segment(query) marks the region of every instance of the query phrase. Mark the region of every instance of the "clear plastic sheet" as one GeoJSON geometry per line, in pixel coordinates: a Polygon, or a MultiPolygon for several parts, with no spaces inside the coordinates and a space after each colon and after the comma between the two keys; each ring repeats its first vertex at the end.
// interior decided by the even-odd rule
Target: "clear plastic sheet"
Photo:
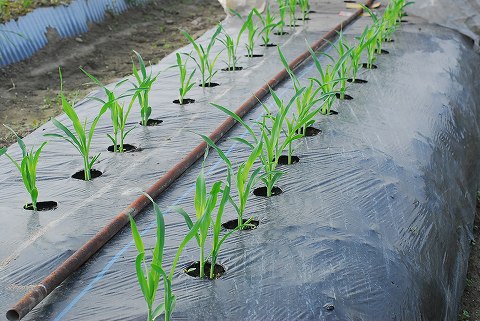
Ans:
{"type": "MultiPolygon", "coordinates": [[[[337,116],[319,116],[317,126],[324,134],[302,140],[295,145],[299,163],[281,169],[286,171],[279,184],[285,193],[269,199],[252,197],[246,212],[260,220],[260,226],[254,231],[237,233],[225,242],[218,261],[226,267],[225,276],[214,281],[192,279],[177,268],[173,285],[177,300],[174,320],[455,320],[465,275],[479,178],[478,153],[480,95],[478,91],[479,58],[463,37],[450,30],[429,25],[414,17],[395,34],[395,42],[384,45],[391,54],[378,57],[378,69],[364,72],[361,77],[370,82],[351,86],[347,91],[355,100],[340,102],[333,107],[340,112],[337,116]]],[[[256,60],[242,59],[240,65],[247,69],[237,73],[221,72],[215,80],[222,86],[207,89],[195,88],[188,98],[197,99],[197,103],[180,107],[171,103],[177,91],[175,70],[165,70],[152,93],[153,117],[164,121],[159,127],[136,128],[126,141],[144,150],[115,156],[105,151],[110,143],[105,134],[110,131],[108,117],[102,118],[93,145],[94,152],[102,152],[101,161],[96,167],[105,174],[89,183],[72,179],[70,175],[81,168],[81,159],[70,146],[61,141],[49,142],[42,157],[39,173],[40,200],[59,201],[58,210],[33,215],[20,209],[27,197],[21,188],[19,176],[6,158],[0,158],[0,205],[2,245],[0,255],[0,305],[4,311],[134,199],[201,140],[192,132],[210,133],[225,115],[208,105],[212,101],[233,109],[280,70],[281,66],[275,49],[257,49],[266,56],[256,60]]],[[[25,320],[145,320],[145,304],[136,281],[134,266],[135,251],[129,229],[125,229],[27,316],[25,320]]],[[[181,217],[168,208],[177,204],[192,212],[194,180],[200,169],[197,163],[157,200],[166,214],[167,236],[165,263],[170,264],[180,240],[187,230],[181,217]]],[[[305,50],[305,37],[311,42],[340,21],[338,14],[343,4],[323,4],[314,8],[313,20],[286,38],[274,38],[290,61],[305,50]]],[[[151,209],[136,219],[149,248],[154,244],[154,214],[151,209]]],[[[209,184],[225,177],[225,169],[215,153],[211,152],[205,167],[209,184]]],[[[237,164],[247,157],[248,151],[228,138],[218,144],[237,164]]],[[[56,131],[50,122],[25,139],[28,144],[40,145],[43,133],[56,131]]],[[[76,107],[82,118],[93,118],[99,104],[84,102],[76,107]]],[[[197,250],[192,242],[181,256],[181,268],[198,259],[197,250]]],[[[306,64],[297,72],[303,81],[318,74],[312,64],[306,64]]],[[[345,31],[350,39],[359,34],[369,19],[364,18],[345,31]]],[[[294,92],[288,80],[276,89],[287,100],[294,92]]],[[[164,70],[176,62],[171,54],[153,71],[164,70]]],[[[262,108],[257,108],[245,118],[250,124],[261,116],[262,108]]],[[[229,18],[227,28],[232,32],[238,30],[239,22],[229,18]]],[[[245,131],[237,125],[228,137],[244,135],[245,131]]],[[[236,218],[233,209],[228,207],[224,220],[236,218]]],[[[17,157],[20,150],[14,145],[9,151],[17,157]]],[[[138,115],[133,113],[131,125],[138,123],[138,115]]],[[[206,42],[211,32],[200,39],[206,42]]]]}
{"type": "Polygon", "coordinates": [[[415,14],[425,19],[431,23],[434,23],[451,28],[458,31],[463,34],[468,36],[474,40],[476,51],[480,53],[480,1],[476,0],[458,0],[454,1],[444,0],[431,0],[429,1],[417,1],[415,4],[415,14]]]}

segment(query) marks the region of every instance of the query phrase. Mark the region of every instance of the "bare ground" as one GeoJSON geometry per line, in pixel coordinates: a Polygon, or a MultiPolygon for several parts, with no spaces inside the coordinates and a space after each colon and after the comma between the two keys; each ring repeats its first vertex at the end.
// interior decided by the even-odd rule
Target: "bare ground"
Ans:
{"type": "MultiPolygon", "coordinates": [[[[110,83],[131,73],[132,50],[140,52],[146,62],[156,63],[166,55],[188,42],[179,30],[185,30],[195,36],[201,35],[225,17],[223,9],[216,0],[158,0],[146,6],[134,8],[120,16],[110,16],[101,24],[92,25],[89,32],[74,39],[61,39],[53,32],[49,32],[50,44],[28,60],[0,69],[0,124],[7,124],[23,137],[51,118],[61,113],[58,97],[60,85],[58,66],[62,68],[66,96],[71,99],[84,97],[93,86],[79,68],[83,68],[95,75],[102,83],[110,83]]],[[[14,137],[4,126],[0,126],[0,147],[6,146],[14,142],[14,137]]]]}

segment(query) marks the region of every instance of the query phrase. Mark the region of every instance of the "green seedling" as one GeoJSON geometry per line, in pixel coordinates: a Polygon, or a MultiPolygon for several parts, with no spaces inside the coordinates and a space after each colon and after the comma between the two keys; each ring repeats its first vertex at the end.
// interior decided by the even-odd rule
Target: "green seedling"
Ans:
{"type": "Polygon", "coordinates": [[[366,26],[361,36],[356,38],[358,41],[357,45],[352,47],[354,48],[350,52],[350,65],[349,67],[351,75],[352,81],[353,83],[357,78],[358,73],[360,66],[360,61],[362,54],[365,50],[370,44],[371,42],[375,41],[376,37],[368,38],[367,37],[368,32],[370,27],[366,26]]]}
{"type": "Polygon", "coordinates": [[[338,93],[337,88],[340,83],[343,79],[347,79],[346,75],[341,75],[344,77],[338,77],[338,75],[342,73],[341,69],[346,59],[348,59],[353,48],[345,51],[343,55],[336,60],[329,55],[323,52],[321,54],[327,57],[332,63],[323,68],[316,54],[310,46],[307,46],[310,52],[315,65],[320,75],[320,79],[312,78],[313,81],[317,83],[321,91],[325,96],[326,100],[321,110],[322,114],[328,115],[335,99],[335,96],[331,93],[338,93]]]}
{"type": "MultiPolygon", "coordinates": [[[[309,86],[306,87],[301,95],[298,96],[296,100],[296,116],[295,114],[292,120],[294,124],[302,124],[297,130],[300,135],[305,135],[307,127],[314,123],[313,119],[316,114],[312,114],[312,109],[316,102],[320,100],[316,99],[316,98],[321,88],[314,89],[314,81],[309,79],[309,86]]],[[[282,63],[289,75],[292,81],[294,88],[295,92],[300,91],[302,87],[299,80],[295,74],[291,69],[279,46],[278,51],[280,59],[282,63]]],[[[321,110],[321,107],[316,109],[317,113],[321,110]]]]}
{"type": "Polygon", "coordinates": [[[87,129],[87,119],[82,123],[75,111],[72,104],[69,103],[65,97],[63,90],[63,81],[60,67],[59,70],[61,86],[60,95],[63,110],[72,123],[75,132],[73,132],[60,122],[53,118],[52,119],[53,124],[66,135],[54,134],[44,134],[48,137],[62,138],[74,146],[80,153],[82,155],[84,168],[84,180],[89,181],[91,178],[91,169],[98,159],[100,154],[95,155],[91,160],[89,156],[91,143],[96,126],[100,118],[108,109],[108,105],[104,105],[101,109],[99,113],[94,119],[88,130],[87,129]]]}
{"type": "Polygon", "coordinates": [[[130,215],[130,224],[135,245],[138,252],[135,262],[136,273],[138,282],[142,293],[147,304],[148,312],[148,321],[155,321],[163,312],[165,321],[169,321],[175,307],[176,297],[173,293],[172,284],[173,275],[181,253],[187,244],[196,234],[200,224],[194,225],[183,239],[178,249],[169,274],[167,275],[163,266],[163,259],[165,240],[165,224],[163,215],[159,207],[148,194],[144,194],[153,204],[156,216],[157,229],[156,232],[156,243],[153,252],[152,263],[148,266],[145,256],[145,247],[134,220],[130,215]],[[163,279],[164,291],[163,302],[155,306],[155,300],[160,279],[163,279]]]}
{"type": "Polygon", "coordinates": [[[277,26],[278,28],[278,35],[283,35],[287,33],[285,32],[284,31],[284,27],[286,24],[285,20],[286,16],[287,7],[288,7],[286,0],[277,0],[277,1],[279,8],[279,18],[280,20],[277,26]]]}
{"type": "MultiPolygon", "coordinates": [[[[104,107],[107,107],[110,111],[113,130],[113,134],[107,134],[108,138],[113,142],[113,151],[121,153],[125,151],[124,146],[124,142],[126,137],[135,127],[126,130],[126,126],[127,120],[137,95],[140,94],[138,90],[133,94],[124,94],[117,98],[114,92],[110,90],[96,78],[81,68],[80,68],[92,81],[102,87],[107,97],[106,101],[94,97],[90,97],[91,99],[96,100],[102,103],[104,107]],[[118,100],[128,96],[133,96],[130,101],[126,109],[124,104],[120,104],[118,100]]],[[[128,80],[124,80],[115,84],[115,89],[119,87],[128,80]]]]}
{"type": "Polygon", "coordinates": [[[192,82],[193,77],[196,71],[196,68],[188,75],[187,68],[187,64],[190,57],[191,57],[191,53],[186,55],[186,59],[183,61],[180,53],[176,53],[177,64],[178,65],[174,66],[179,68],[180,83],[179,94],[179,98],[178,100],[180,105],[183,105],[186,96],[188,92],[192,89],[196,82],[192,82]]]}
{"type": "Polygon", "coordinates": [[[254,13],[258,17],[262,24],[262,29],[260,33],[260,35],[263,41],[263,45],[266,47],[270,45],[271,47],[272,45],[270,42],[270,36],[274,28],[277,27],[278,23],[274,21],[276,20],[276,19],[271,13],[269,4],[267,4],[265,11],[265,16],[262,15],[257,9],[253,9],[254,13]]]}
{"type": "Polygon", "coordinates": [[[367,7],[361,4],[363,10],[367,12],[370,16],[372,18],[373,24],[369,29],[367,34],[367,38],[369,39],[373,38],[373,40],[367,48],[367,67],[372,68],[373,63],[375,59],[375,51],[377,54],[381,54],[383,41],[386,37],[386,28],[385,24],[386,20],[382,19],[382,20],[378,19],[377,15],[371,10],[367,7]]]}
{"type": "Polygon", "coordinates": [[[217,72],[214,68],[217,60],[221,54],[221,50],[216,56],[211,57],[211,51],[215,43],[218,36],[222,32],[222,27],[220,24],[215,31],[206,47],[196,42],[191,35],[184,31],[182,31],[183,34],[192,45],[198,57],[191,57],[195,62],[202,77],[201,86],[204,87],[208,87],[212,81],[214,76],[217,72]]]}
{"type": "MultiPolygon", "coordinates": [[[[214,269],[219,252],[221,246],[228,237],[235,231],[244,226],[240,226],[226,234],[220,239],[221,223],[225,206],[230,198],[230,184],[224,184],[220,181],[215,182],[208,193],[207,190],[203,166],[197,178],[194,200],[196,223],[194,224],[187,213],[183,209],[179,207],[174,208],[177,212],[183,216],[186,223],[190,230],[196,225],[199,227],[195,233],[195,237],[200,251],[199,260],[199,278],[205,278],[205,265],[209,258],[205,256],[205,247],[211,225],[213,232],[212,245],[210,255],[210,260],[211,268],[208,276],[211,280],[215,278],[214,269]],[[215,219],[213,219],[213,213],[217,207],[217,211],[215,219]],[[218,202],[220,195],[220,202],[218,202]]],[[[205,154],[205,159],[208,154],[208,149],[205,154]]]]}
{"type": "MultiPolygon", "coordinates": [[[[222,106],[212,103],[213,106],[223,111],[245,127],[252,138],[254,142],[253,144],[242,138],[236,138],[234,139],[248,146],[253,150],[260,142],[262,146],[262,151],[260,155],[260,159],[262,163],[263,173],[260,178],[265,184],[267,191],[267,197],[271,197],[273,188],[275,184],[280,178],[283,172],[276,170],[279,157],[291,141],[294,137],[286,137],[282,143],[280,140],[280,136],[285,118],[291,107],[294,103],[298,96],[302,94],[303,90],[299,90],[292,98],[287,105],[281,107],[278,114],[273,115],[264,103],[260,102],[266,113],[261,122],[258,123],[260,127],[260,134],[256,135],[252,128],[245,123],[239,116],[222,106]],[[267,121],[271,123],[269,127],[267,121]]],[[[270,88],[270,94],[275,95],[274,91],[270,88]]]]}
{"type": "Polygon", "coordinates": [[[339,62],[339,67],[337,73],[340,81],[339,82],[340,99],[345,99],[346,86],[349,75],[350,70],[349,69],[349,58],[351,57],[351,53],[353,49],[346,41],[343,36],[343,32],[338,32],[339,36],[338,41],[336,45],[331,42],[331,46],[336,50],[338,57],[347,57],[347,59],[342,59],[340,63],[339,62]]]}
{"type": "Polygon", "coordinates": [[[225,37],[224,39],[220,39],[219,41],[224,45],[227,52],[228,59],[227,62],[227,68],[232,71],[235,71],[237,68],[237,63],[239,59],[238,55],[237,57],[237,52],[240,40],[241,37],[246,28],[242,27],[237,36],[235,40],[227,33],[225,29],[223,29],[223,33],[225,37]]]}
{"type": "MultiPolygon", "coordinates": [[[[235,175],[235,184],[238,195],[238,204],[234,202],[232,198],[230,198],[230,202],[234,207],[237,213],[237,227],[244,228],[249,227],[248,222],[253,218],[251,218],[244,223],[243,217],[245,212],[246,205],[251,192],[260,177],[260,171],[262,170],[260,167],[252,171],[255,161],[259,158],[262,151],[262,143],[260,140],[252,150],[247,160],[240,164],[235,175]]],[[[219,147],[209,138],[205,135],[201,135],[205,142],[211,147],[215,149],[227,166],[227,184],[230,185],[230,182],[233,171],[232,163],[219,147]]]]}
{"type": "Polygon", "coordinates": [[[290,26],[293,27],[296,25],[296,16],[297,0],[286,0],[288,6],[290,22],[290,26]]]}
{"type": "Polygon", "coordinates": [[[257,38],[257,33],[259,29],[255,24],[253,20],[253,18],[254,10],[252,10],[245,21],[241,29],[245,29],[248,33],[246,46],[247,52],[247,57],[253,57],[254,55],[254,50],[255,42],[257,38]]]}
{"type": "Polygon", "coordinates": [[[133,84],[137,92],[136,97],[138,100],[140,106],[141,122],[141,126],[146,126],[149,118],[152,112],[152,109],[149,103],[149,94],[151,90],[153,84],[156,80],[159,74],[153,77],[151,73],[147,75],[146,67],[143,59],[139,53],[133,50],[137,58],[140,67],[138,69],[132,60],[132,71],[137,83],[133,84]]]}
{"type": "Polygon", "coordinates": [[[300,7],[302,14],[302,20],[304,21],[309,19],[310,5],[309,0],[298,0],[298,3],[300,7]]]}
{"type": "MultiPolygon", "coordinates": [[[[20,163],[19,163],[8,154],[6,147],[0,149],[0,156],[5,154],[17,168],[21,175],[25,187],[31,198],[32,209],[36,212],[37,208],[38,190],[36,186],[36,171],[39,158],[41,152],[43,148],[47,143],[43,142],[40,147],[36,150],[32,147],[30,151],[28,151],[26,146],[22,139],[18,136],[16,132],[8,126],[4,125],[7,128],[16,136],[17,142],[20,147],[22,151],[22,159],[20,163]]],[[[27,208],[28,203],[25,207],[27,208]]]]}

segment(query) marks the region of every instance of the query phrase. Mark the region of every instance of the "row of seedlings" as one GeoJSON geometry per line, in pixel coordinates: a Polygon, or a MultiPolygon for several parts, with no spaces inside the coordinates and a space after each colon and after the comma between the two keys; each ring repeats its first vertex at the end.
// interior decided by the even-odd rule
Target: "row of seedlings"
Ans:
{"type": "Polygon", "coordinates": [[[277,110],[275,114],[260,100],[264,113],[261,121],[256,123],[259,127],[258,133],[250,126],[228,108],[217,104],[212,105],[237,121],[245,128],[250,136],[249,140],[239,137],[233,138],[249,147],[251,151],[247,159],[234,169],[232,162],[220,148],[205,135],[200,135],[208,145],[203,164],[210,148],[214,149],[225,164],[227,169],[226,181],[215,181],[209,191],[206,184],[203,165],[196,181],[195,193],[193,200],[195,211],[195,222],[182,208],[176,207],[175,211],[183,216],[189,230],[178,247],[168,275],[163,266],[163,248],[165,240],[165,222],[159,206],[147,195],[153,204],[157,219],[157,237],[152,259],[149,264],[145,259],[145,249],[134,220],[130,218],[133,236],[138,252],[135,264],[138,281],[148,307],[148,321],[152,321],[164,314],[164,320],[170,320],[174,309],[176,300],[172,287],[172,279],[181,253],[189,241],[195,238],[199,251],[199,260],[183,270],[186,274],[196,277],[211,279],[219,278],[226,270],[217,261],[222,243],[236,231],[253,229],[260,223],[252,217],[245,218],[247,201],[251,194],[259,196],[272,197],[283,192],[276,184],[284,173],[276,168],[279,163],[288,164],[298,162],[298,158],[293,155],[293,141],[319,133],[311,126],[317,114],[332,115],[331,107],[335,99],[347,99],[346,82],[361,83],[367,82],[357,78],[361,54],[367,51],[367,57],[372,64],[368,51],[371,46],[375,55],[382,53],[382,41],[392,41],[391,36],[398,26],[404,13],[403,8],[409,4],[402,0],[392,0],[388,5],[381,20],[367,8],[363,8],[372,16],[374,22],[373,26],[367,26],[355,45],[349,45],[340,32],[336,46],[332,43],[338,55],[337,60],[322,52],[332,63],[323,68],[316,53],[309,47],[312,59],[319,73],[319,78],[310,78],[308,86],[301,86],[300,81],[290,68],[279,47],[278,51],[280,60],[288,72],[294,87],[295,93],[285,104],[271,87],[270,92],[277,110]],[[237,219],[222,224],[222,219],[225,208],[230,203],[237,213],[237,219]],[[156,292],[162,279],[164,291],[163,303],[155,305],[156,292]],[[209,235],[212,238],[210,252],[205,249],[209,235]],[[231,190],[236,189],[236,200],[230,194],[231,190]],[[261,181],[264,186],[253,188],[261,181]],[[222,227],[228,230],[222,237],[222,227]]]}

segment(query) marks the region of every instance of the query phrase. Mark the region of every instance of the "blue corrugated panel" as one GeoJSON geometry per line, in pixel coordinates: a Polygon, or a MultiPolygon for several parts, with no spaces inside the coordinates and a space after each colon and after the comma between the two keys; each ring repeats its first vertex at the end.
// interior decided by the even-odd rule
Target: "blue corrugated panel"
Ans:
{"type": "MultiPolygon", "coordinates": [[[[104,18],[107,10],[115,14],[119,14],[129,9],[126,0],[74,0],[70,5],[44,8],[39,8],[16,20],[10,21],[0,26],[0,67],[23,60],[31,56],[49,42],[46,36],[47,28],[54,28],[62,38],[72,37],[88,31],[88,22],[100,23],[104,18]]],[[[141,2],[146,2],[149,0],[141,0],[141,2]]]]}

